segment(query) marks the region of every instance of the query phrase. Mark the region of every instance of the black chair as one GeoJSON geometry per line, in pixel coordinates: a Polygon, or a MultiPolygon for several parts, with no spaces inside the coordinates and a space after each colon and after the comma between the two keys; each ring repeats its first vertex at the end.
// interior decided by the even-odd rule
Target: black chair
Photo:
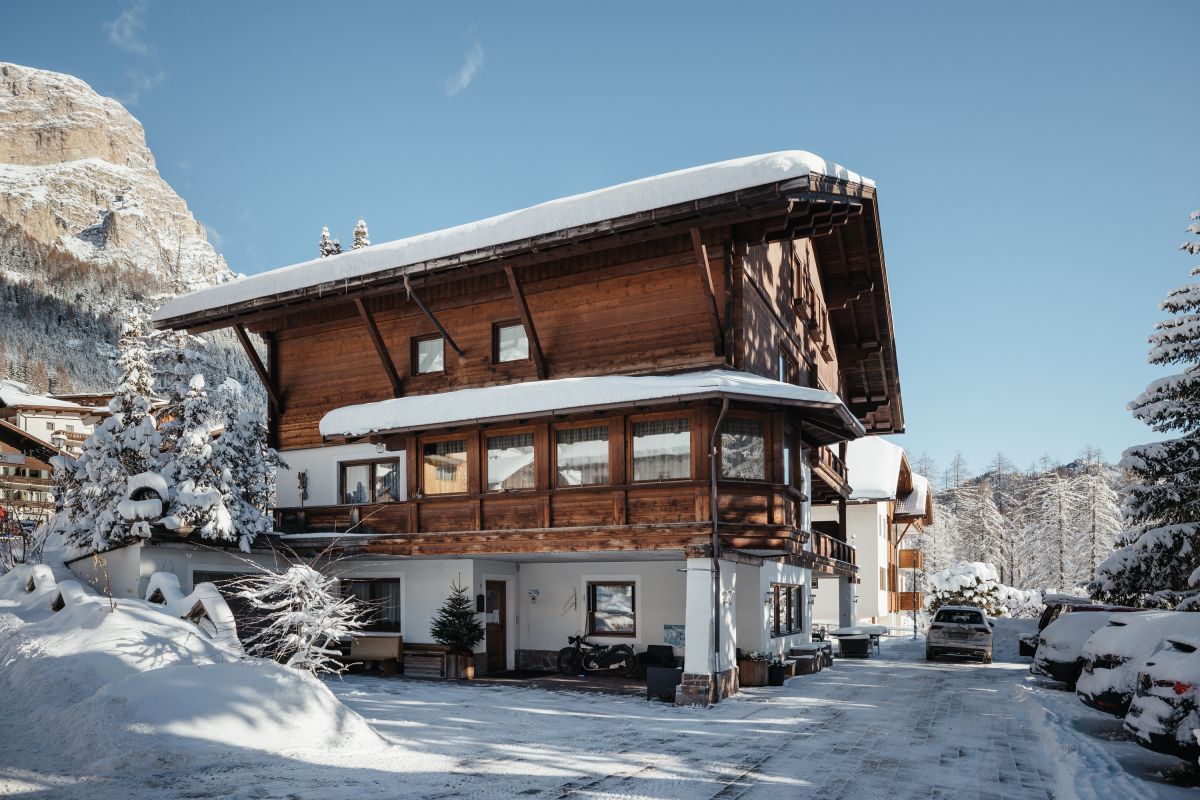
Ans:
{"type": "Polygon", "coordinates": [[[673,647],[668,645],[649,645],[644,652],[638,654],[638,675],[643,678],[647,677],[649,667],[677,668],[682,666],[682,659],[675,656],[673,647]]]}
{"type": "Polygon", "coordinates": [[[647,699],[657,699],[674,701],[676,690],[682,680],[683,669],[679,667],[671,667],[648,665],[646,669],[647,699]]]}

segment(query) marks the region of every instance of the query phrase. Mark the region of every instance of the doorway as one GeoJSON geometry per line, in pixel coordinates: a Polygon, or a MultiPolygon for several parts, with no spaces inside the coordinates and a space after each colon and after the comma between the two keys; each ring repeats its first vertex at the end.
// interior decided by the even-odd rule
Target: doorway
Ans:
{"type": "Polygon", "coordinates": [[[507,582],[500,580],[486,580],[485,585],[486,640],[486,669],[489,675],[505,671],[507,667],[507,582]]]}

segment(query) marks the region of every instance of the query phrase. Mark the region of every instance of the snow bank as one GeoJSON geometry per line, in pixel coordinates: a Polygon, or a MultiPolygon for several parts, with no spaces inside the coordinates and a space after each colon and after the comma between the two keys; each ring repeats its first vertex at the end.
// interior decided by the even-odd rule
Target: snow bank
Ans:
{"type": "Polygon", "coordinates": [[[324,284],[334,284],[389,269],[399,268],[639,213],[758,186],[818,174],[872,187],[872,181],[809,152],[793,150],[735,159],[659,175],[556,200],[474,222],[285,267],[174,298],[153,315],[156,321],[324,284]]]}
{"type": "MultiPolygon", "coordinates": [[[[52,759],[54,769],[120,770],[132,753],[153,753],[154,759],[187,760],[198,749],[241,747],[280,753],[378,748],[383,742],[361,717],[341,704],[318,679],[271,662],[247,658],[225,643],[211,639],[199,626],[175,616],[174,609],[138,600],[109,601],[70,581],[58,581],[47,567],[21,568],[0,577],[0,711],[4,718],[22,720],[20,742],[7,745],[29,759],[52,759]],[[72,599],[55,612],[52,601],[73,584],[72,599]]],[[[158,594],[171,587],[159,579],[158,594]]]]}

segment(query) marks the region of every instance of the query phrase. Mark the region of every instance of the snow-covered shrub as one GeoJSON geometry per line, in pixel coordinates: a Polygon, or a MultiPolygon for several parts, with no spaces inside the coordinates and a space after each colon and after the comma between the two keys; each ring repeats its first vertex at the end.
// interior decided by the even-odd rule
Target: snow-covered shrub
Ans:
{"type": "Polygon", "coordinates": [[[1009,597],[1010,589],[999,582],[998,574],[993,564],[980,562],[961,562],[955,566],[928,576],[931,592],[927,602],[930,613],[935,613],[943,605],[966,605],[979,607],[990,617],[1006,616],[1009,612],[1005,602],[1009,597]]]}
{"type": "Polygon", "coordinates": [[[271,532],[273,528],[272,508],[275,504],[275,477],[279,468],[288,469],[276,451],[269,446],[267,426],[260,414],[247,408],[242,401],[242,386],[230,378],[219,389],[223,431],[212,444],[213,460],[225,470],[223,480],[230,489],[226,497],[226,505],[243,551],[257,535],[271,532]]]}
{"type": "Polygon", "coordinates": [[[322,228],[321,234],[318,246],[319,250],[319,254],[322,258],[337,254],[341,252],[341,248],[340,241],[331,239],[328,226],[322,228]]]}
{"type": "Polygon", "coordinates": [[[215,458],[211,434],[215,413],[201,374],[191,378],[182,408],[179,437],[172,452],[168,454],[165,471],[173,486],[169,514],[162,519],[162,524],[171,530],[192,529],[203,539],[221,542],[234,542],[238,537],[225,499],[233,493],[224,464],[215,458]]]}
{"type": "MultiPolygon", "coordinates": [[[[1135,417],[1159,433],[1180,432],[1179,437],[1127,449],[1120,464],[1134,476],[1121,508],[1128,527],[1118,541],[1119,548],[1099,566],[1091,589],[1096,597],[1115,602],[1153,606],[1183,598],[1180,608],[1193,609],[1200,605],[1200,487],[1200,328],[1196,323],[1200,308],[1200,283],[1190,283],[1169,293],[1161,308],[1173,316],[1157,324],[1151,339],[1149,362],[1161,365],[1183,365],[1183,372],[1153,381],[1128,407],[1135,417]]],[[[1200,235],[1200,211],[1192,213],[1188,232],[1200,235]]],[[[1192,254],[1200,253],[1200,241],[1192,240],[1180,248],[1192,254]]],[[[1191,271],[1193,277],[1200,275],[1199,266],[1191,271]]]]}
{"type": "Polygon", "coordinates": [[[364,627],[365,607],[354,597],[341,595],[338,579],[326,576],[307,566],[295,564],[282,573],[263,573],[235,581],[229,587],[259,613],[248,627],[257,631],[242,640],[247,652],[275,659],[289,666],[313,673],[342,673],[346,668],[336,644],[364,627]]]}

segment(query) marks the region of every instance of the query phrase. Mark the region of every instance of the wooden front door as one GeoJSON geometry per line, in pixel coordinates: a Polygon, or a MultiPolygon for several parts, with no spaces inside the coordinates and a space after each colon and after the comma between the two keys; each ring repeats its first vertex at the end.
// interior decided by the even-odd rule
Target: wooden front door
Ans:
{"type": "Polygon", "coordinates": [[[487,613],[486,634],[487,673],[493,674],[507,670],[506,597],[506,582],[487,580],[485,586],[485,609],[487,613]]]}

